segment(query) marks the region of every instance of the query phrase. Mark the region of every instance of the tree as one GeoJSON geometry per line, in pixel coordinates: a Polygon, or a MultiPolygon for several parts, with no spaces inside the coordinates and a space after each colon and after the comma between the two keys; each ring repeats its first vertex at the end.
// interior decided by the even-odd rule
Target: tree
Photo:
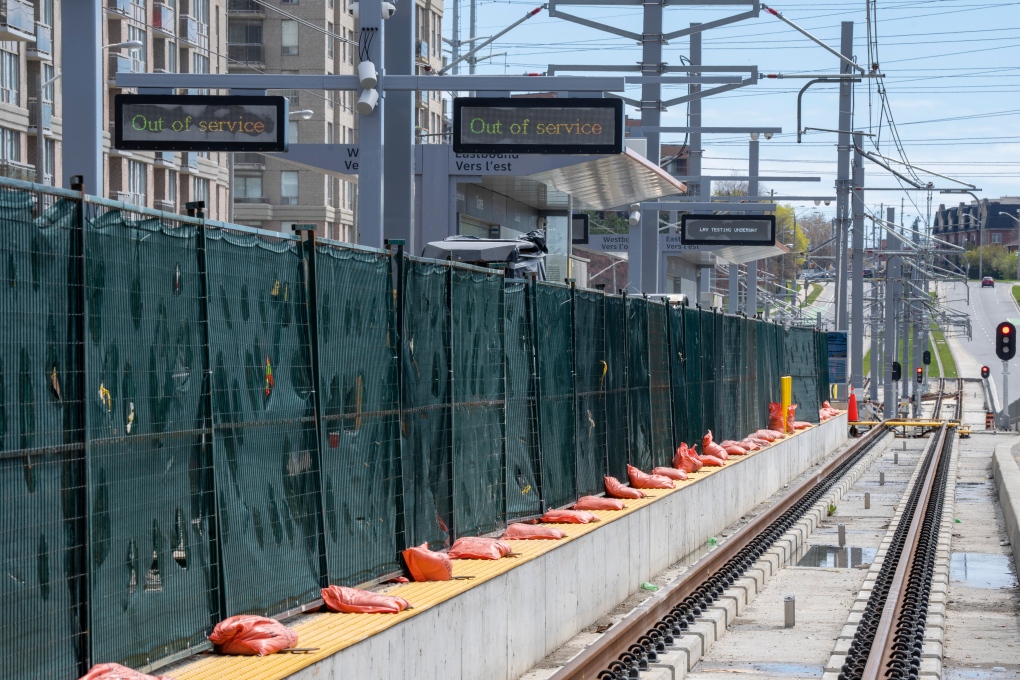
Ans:
{"type": "MultiPolygon", "coordinates": [[[[811,258],[834,257],[836,253],[836,241],[832,239],[832,228],[830,220],[820,212],[814,211],[797,218],[798,227],[804,232],[811,251],[811,258]]],[[[817,268],[827,268],[833,264],[833,260],[818,259],[818,261],[812,260],[817,268]]]]}

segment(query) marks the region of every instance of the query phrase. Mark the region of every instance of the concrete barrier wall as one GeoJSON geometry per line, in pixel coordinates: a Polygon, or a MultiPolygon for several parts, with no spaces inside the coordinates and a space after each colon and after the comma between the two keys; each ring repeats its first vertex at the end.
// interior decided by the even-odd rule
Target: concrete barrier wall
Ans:
{"type": "Polygon", "coordinates": [[[382,678],[386,677],[516,679],[548,655],[615,607],[648,580],[699,547],[806,470],[826,459],[847,440],[847,420],[844,414],[755,455],[742,459],[682,490],[605,525],[401,623],[297,673],[294,677],[306,679],[382,678]]]}
{"type": "Polygon", "coordinates": [[[1020,439],[996,446],[993,455],[992,470],[1006,529],[1006,533],[1010,543],[1016,569],[1020,570],[1020,468],[1014,455],[1020,447],[1020,439]]]}

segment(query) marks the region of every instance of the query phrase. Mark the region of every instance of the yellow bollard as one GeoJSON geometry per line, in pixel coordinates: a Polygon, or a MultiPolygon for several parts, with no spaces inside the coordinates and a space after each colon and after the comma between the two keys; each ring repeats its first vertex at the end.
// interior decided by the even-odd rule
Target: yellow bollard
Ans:
{"type": "Polygon", "coordinates": [[[784,433],[793,433],[793,423],[788,421],[788,409],[792,402],[792,376],[783,376],[781,379],[781,398],[782,418],[784,425],[784,433]]]}

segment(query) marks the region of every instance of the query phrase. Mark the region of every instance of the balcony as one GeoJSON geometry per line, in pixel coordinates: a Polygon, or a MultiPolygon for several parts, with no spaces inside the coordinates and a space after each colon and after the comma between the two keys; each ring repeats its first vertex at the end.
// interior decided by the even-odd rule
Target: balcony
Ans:
{"type": "Polygon", "coordinates": [[[198,154],[194,152],[181,152],[181,161],[180,172],[184,174],[198,174],[198,154]]]}
{"type": "Polygon", "coordinates": [[[159,199],[154,199],[153,204],[153,209],[171,213],[176,213],[176,205],[174,201],[159,199]]]}
{"type": "Polygon", "coordinates": [[[52,128],[52,120],[53,106],[52,102],[44,101],[40,110],[37,98],[28,98],[29,120],[29,134],[38,134],[38,127],[41,115],[42,127],[45,133],[52,128]]]}
{"type": "Polygon", "coordinates": [[[34,182],[36,175],[36,170],[33,165],[11,160],[0,160],[0,177],[4,177],[12,179],[34,182]]]}
{"type": "Polygon", "coordinates": [[[428,63],[429,55],[429,42],[422,40],[418,40],[416,46],[416,58],[419,63],[428,63]]]}
{"type": "Polygon", "coordinates": [[[106,5],[106,12],[110,15],[114,15],[113,18],[118,18],[131,15],[131,4],[130,0],[107,0],[106,5]]]}
{"type": "Polygon", "coordinates": [[[264,155],[257,153],[234,153],[233,160],[235,169],[264,169],[265,165],[264,155]]]}
{"type": "Polygon", "coordinates": [[[208,25],[201,22],[189,15],[181,15],[179,23],[179,38],[182,43],[186,43],[199,48],[208,50],[209,45],[209,32],[208,25]]]}
{"type": "Polygon", "coordinates": [[[255,197],[253,196],[243,196],[235,195],[232,200],[236,204],[269,204],[269,198],[262,196],[255,197]]]}
{"type": "Polygon", "coordinates": [[[154,155],[154,164],[158,166],[171,167],[175,167],[176,163],[176,152],[158,151],[154,155]]]}
{"type": "Polygon", "coordinates": [[[48,62],[52,61],[52,31],[51,27],[41,24],[36,24],[35,31],[35,43],[27,47],[27,57],[28,61],[41,61],[48,62]]]}
{"type": "Polygon", "coordinates": [[[108,54],[108,66],[107,81],[109,85],[116,86],[116,75],[119,73],[139,73],[144,72],[144,63],[138,59],[125,54],[115,53],[108,54]]]}
{"type": "Polygon", "coordinates": [[[152,28],[154,36],[173,37],[176,35],[176,27],[175,12],[174,8],[162,3],[154,3],[153,10],[152,28]]]}
{"type": "Polygon", "coordinates": [[[228,58],[233,66],[237,65],[264,66],[264,45],[260,43],[228,43],[228,58]]]}
{"type": "Polygon", "coordinates": [[[227,11],[229,14],[248,15],[264,15],[264,8],[259,4],[250,0],[228,0],[227,11]]]}
{"type": "Polygon", "coordinates": [[[145,206],[145,196],[141,194],[132,192],[118,192],[115,193],[115,200],[131,205],[138,206],[145,206]]]}
{"type": "Polygon", "coordinates": [[[0,0],[0,41],[11,41],[34,42],[36,38],[34,10],[32,3],[24,0],[0,0]]]}

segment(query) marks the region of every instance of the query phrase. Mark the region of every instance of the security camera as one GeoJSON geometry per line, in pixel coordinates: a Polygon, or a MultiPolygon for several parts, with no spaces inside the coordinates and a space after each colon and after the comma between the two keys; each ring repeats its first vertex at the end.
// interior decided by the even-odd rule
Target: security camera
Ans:
{"type": "Polygon", "coordinates": [[[765,132],[764,135],[765,139],[768,140],[772,139],[773,135],[773,133],[771,132],[765,132]]]}
{"type": "Polygon", "coordinates": [[[629,226],[634,227],[638,226],[641,220],[641,212],[636,210],[630,213],[628,221],[629,226]]]}
{"type": "Polygon", "coordinates": [[[379,98],[379,94],[377,90],[373,89],[365,89],[361,94],[357,103],[356,108],[359,114],[364,115],[371,114],[377,106],[379,98]]]}
{"type": "Polygon", "coordinates": [[[358,66],[358,74],[360,87],[365,90],[374,89],[378,83],[377,69],[371,61],[361,61],[358,66]]]}
{"type": "Polygon", "coordinates": [[[382,2],[382,18],[385,20],[390,18],[394,15],[396,11],[396,6],[389,2],[382,2]]]}

